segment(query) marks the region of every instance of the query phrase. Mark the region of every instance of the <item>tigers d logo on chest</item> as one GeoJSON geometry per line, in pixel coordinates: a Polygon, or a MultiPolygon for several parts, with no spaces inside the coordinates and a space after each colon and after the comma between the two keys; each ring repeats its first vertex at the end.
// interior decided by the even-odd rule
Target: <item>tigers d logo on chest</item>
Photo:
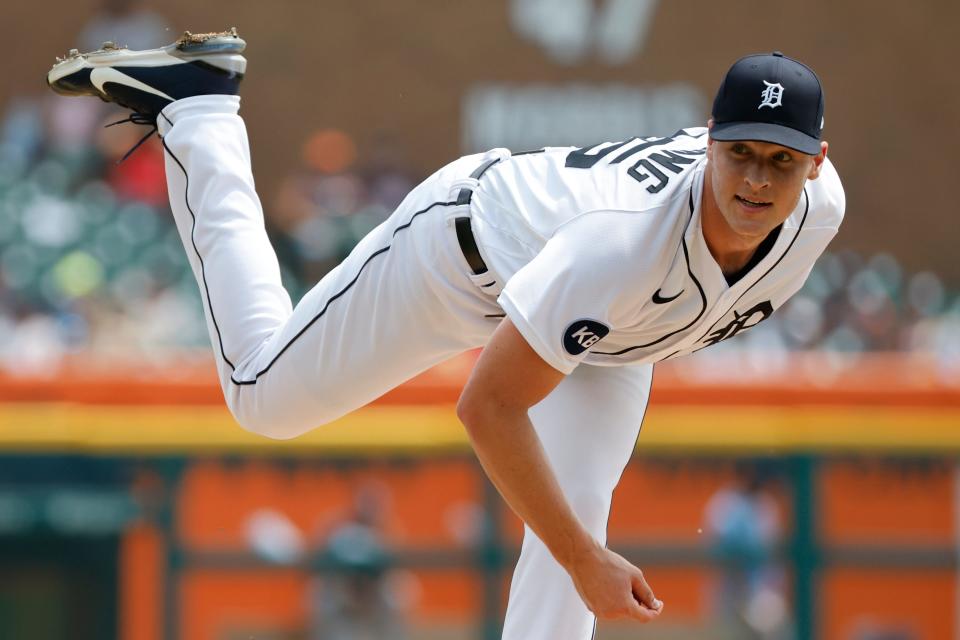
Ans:
{"type": "Polygon", "coordinates": [[[704,344],[711,345],[733,337],[739,333],[756,325],[769,317],[774,311],[771,301],[767,300],[759,303],[742,314],[734,310],[734,318],[731,322],[706,336],[703,341],[704,344]]]}

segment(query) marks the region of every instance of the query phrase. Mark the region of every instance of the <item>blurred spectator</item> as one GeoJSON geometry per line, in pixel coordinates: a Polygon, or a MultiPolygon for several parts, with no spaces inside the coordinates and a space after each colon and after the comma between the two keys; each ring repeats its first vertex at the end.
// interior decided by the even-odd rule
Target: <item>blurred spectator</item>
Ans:
{"type": "Polygon", "coordinates": [[[279,249],[287,249],[287,257],[296,262],[298,272],[311,282],[318,280],[328,271],[338,264],[351,248],[344,219],[357,213],[364,204],[364,191],[362,181],[351,169],[356,158],[356,145],[345,132],[334,129],[326,129],[315,132],[306,139],[301,151],[302,168],[283,182],[269,220],[271,227],[283,237],[279,249]]]}
{"type": "Polygon", "coordinates": [[[745,463],[737,467],[735,479],[731,485],[720,489],[708,501],[705,511],[706,530],[713,551],[722,563],[722,577],[715,594],[715,603],[719,616],[738,639],[774,640],[789,637],[789,620],[783,572],[775,560],[775,552],[783,534],[783,519],[776,499],[769,489],[759,468],[745,463]]]}
{"type": "Polygon", "coordinates": [[[404,640],[407,636],[401,610],[403,600],[396,583],[390,579],[390,553],[380,532],[383,507],[383,494],[368,485],[357,492],[353,512],[349,518],[335,527],[328,537],[323,557],[332,567],[332,572],[317,580],[312,589],[314,601],[312,609],[314,621],[311,632],[310,640],[404,640]]]}
{"type": "Polygon", "coordinates": [[[359,172],[364,182],[371,205],[383,209],[387,214],[392,213],[417,183],[417,178],[409,173],[403,147],[388,132],[380,132],[374,136],[359,172]]]}
{"type": "Polygon", "coordinates": [[[0,125],[0,161],[5,171],[23,169],[39,156],[45,137],[44,123],[36,101],[26,96],[15,98],[8,106],[0,125]]]}
{"type": "MultiPolygon", "coordinates": [[[[100,128],[96,140],[96,146],[105,162],[104,178],[121,200],[141,202],[156,207],[167,207],[167,197],[164,156],[161,144],[156,137],[151,137],[125,159],[126,155],[150,129],[126,123],[100,128]]],[[[104,124],[117,123],[117,117],[111,117],[104,124]]]]}
{"type": "Polygon", "coordinates": [[[43,143],[48,158],[61,163],[68,170],[81,177],[93,177],[101,171],[102,159],[97,153],[94,140],[104,117],[117,111],[96,100],[80,101],[49,93],[36,101],[42,107],[44,136],[43,143]]]}
{"type": "Polygon", "coordinates": [[[348,134],[336,129],[323,129],[315,132],[306,139],[301,152],[302,169],[283,182],[269,220],[272,230],[278,234],[278,252],[294,262],[307,284],[312,284],[340,262],[366,233],[387,218],[393,209],[412,187],[412,183],[392,168],[388,151],[373,156],[366,172],[362,173],[355,168],[357,153],[356,144],[348,134]]]}

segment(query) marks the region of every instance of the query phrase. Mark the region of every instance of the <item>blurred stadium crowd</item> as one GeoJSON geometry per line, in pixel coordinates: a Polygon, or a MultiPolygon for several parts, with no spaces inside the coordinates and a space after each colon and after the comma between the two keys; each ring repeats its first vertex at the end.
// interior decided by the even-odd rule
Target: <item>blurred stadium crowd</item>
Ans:
{"type": "MultiPolygon", "coordinates": [[[[122,163],[117,162],[146,131],[132,125],[102,126],[125,116],[104,104],[37,93],[0,106],[0,367],[12,374],[37,375],[53,372],[70,357],[159,363],[184,349],[206,346],[207,338],[197,289],[167,207],[162,148],[154,137],[122,163]]],[[[917,351],[932,354],[945,363],[960,361],[960,296],[932,272],[907,272],[891,254],[864,256],[842,251],[826,254],[817,264],[803,290],[773,317],[738,339],[721,344],[719,351],[782,353],[798,350],[823,350],[848,354],[876,351],[917,351]]],[[[384,137],[371,147],[378,150],[359,158],[355,142],[343,131],[325,128],[310,135],[303,146],[301,170],[285,180],[273,201],[265,202],[268,229],[280,257],[285,283],[295,300],[347,254],[354,243],[389,214],[419,178],[403,171],[402,150],[384,137]]],[[[98,48],[110,33],[123,33],[129,47],[159,46],[173,39],[161,17],[114,1],[82,29],[78,44],[86,50],[98,48]]]]}

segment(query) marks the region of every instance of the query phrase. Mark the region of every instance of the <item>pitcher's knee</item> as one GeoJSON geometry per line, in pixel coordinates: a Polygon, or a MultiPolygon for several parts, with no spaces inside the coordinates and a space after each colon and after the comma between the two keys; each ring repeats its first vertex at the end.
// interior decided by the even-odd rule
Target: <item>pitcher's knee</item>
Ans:
{"type": "Polygon", "coordinates": [[[273,439],[280,440],[292,439],[322,425],[325,421],[322,416],[311,415],[307,412],[300,412],[293,410],[289,406],[276,408],[259,405],[246,399],[234,397],[228,399],[227,403],[232,415],[238,424],[247,431],[273,439]]]}
{"type": "Polygon", "coordinates": [[[311,423],[307,424],[301,421],[291,421],[287,419],[281,419],[275,416],[251,412],[234,412],[234,417],[240,426],[249,432],[277,440],[285,440],[295,438],[317,426],[311,423]]]}

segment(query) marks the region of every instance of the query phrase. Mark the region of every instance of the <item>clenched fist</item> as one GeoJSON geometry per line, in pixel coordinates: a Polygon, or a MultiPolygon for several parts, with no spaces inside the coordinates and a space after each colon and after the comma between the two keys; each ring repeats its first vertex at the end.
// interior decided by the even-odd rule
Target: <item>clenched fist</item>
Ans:
{"type": "Polygon", "coordinates": [[[597,545],[571,559],[565,567],[572,578],[578,592],[588,608],[601,620],[632,618],[644,623],[657,619],[663,608],[663,603],[657,599],[645,579],[641,570],[613,551],[597,545]]]}

